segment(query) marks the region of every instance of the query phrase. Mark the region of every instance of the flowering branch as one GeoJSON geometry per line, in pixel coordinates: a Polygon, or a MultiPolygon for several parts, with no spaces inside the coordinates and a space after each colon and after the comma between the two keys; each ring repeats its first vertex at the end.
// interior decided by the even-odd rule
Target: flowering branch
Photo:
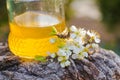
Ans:
{"type": "Polygon", "coordinates": [[[58,46],[59,48],[57,52],[55,53],[48,53],[51,58],[57,58],[57,59],[60,63],[61,67],[64,67],[62,68],[69,66],[71,64],[71,60],[78,59],[76,60],[80,60],[86,58],[90,55],[94,53],[95,53],[95,52],[99,47],[98,43],[100,43],[100,36],[97,32],[88,30],[88,31],[82,28],[77,29],[75,26],[72,26],[70,27],[69,38],[64,38],[67,37],[60,34],[59,35],[57,31],[54,27],[53,30],[52,34],[56,34],[58,37],[58,39],[50,39],[50,43],[54,43],[58,41],[60,42],[60,45],[58,46]]]}

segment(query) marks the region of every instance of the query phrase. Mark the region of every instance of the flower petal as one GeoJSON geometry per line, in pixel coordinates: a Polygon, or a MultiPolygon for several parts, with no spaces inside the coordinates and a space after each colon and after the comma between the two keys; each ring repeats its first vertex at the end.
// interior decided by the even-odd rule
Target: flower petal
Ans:
{"type": "Polygon", "coordinates": [[[70,31],[75,32],[79,30],[77,29],[74,25],[70,27],[70,31]]]}
{"type": "Polygon", "coordinates": [[[58,56],[66,56],[65,50],[59,49],[59,51],[57,53],[58,56]]]}
{"type": "Polygon", "coordinates": [[[98,48],[100,46],[97,44],[93,43],[92,46],[94,48],[98,48]]]}
{"type": "Polygon", "coordinates": [[[88,57],[88,53],[86,52],[84,52],[82,53],[84,57],[88,57]]]}
{"type": "Polygon", "coordinates": [[[79,49],[81,48],[76,47],[75,49],[74,47],[73,53],[78,54],[79,54],[81,50],[79,49]]]}
{"type": "Polygon", "coordinates": [[[65,66],[69,66],[70,65],[70,61],[67,60],[65,63],[65,66]]]}
{"type": "Polygon", "coordinates": [[[50,57],[55,58],[56,56],[55,52],[54,54],[53,52],[50,56],[50,57]]]}
{"type": "Polygon", "coordinates": [[[91,33],[88,29],[87,34],[87,35],[91,37],[91,33]]]}
{"type": "Polygon", "coordinates": [[[66,63],[62,62],[60,64],[62,68],[65,68],[65,64],[66,63]]]}
{"type": "Polygon", "coordinates": [[[72,53],[70,50],[67,50],[66,53],[69,57],[72,53]]]}
{"type": "Polygon", "coordinates": [[[95,38],[95,41],[96,43],[100,43],[101,40],[99,38],[95,38]]]}
{"type": "Polygon", "coordinates": [[[58,57],[58,61],[60,62],[64,60],[64,58],[62,57],[58,57]]]}
{"type": "Polygon", "coordinates": [[[79,37],[77,37],[73,40],[76,42],[82,42],[82,39],[79,37]]]}
{"type": "Polygon", "coordinates": [[[77,35],[75,33],[71,33],[70,36],[71,40],[72,39],[76,38],[77,35]]]}
{"type": "Polygon", "coordinates": [[[83,29],[85,28],[80,28],[79,31],[81,35],[81,37],[85,37],[85,36],[87,32],[87,31],[83,29]]]}
{"type": "Polygon", "coordinates": [[[78,54],[73,54],[72,57],[72,59],[77,59],[78,58],[78,54]]]}
{"type": "Polygon", "coordinates": [[[78,58],[80,60],[85,58],[81,55],[79,55],[78,58]]]}

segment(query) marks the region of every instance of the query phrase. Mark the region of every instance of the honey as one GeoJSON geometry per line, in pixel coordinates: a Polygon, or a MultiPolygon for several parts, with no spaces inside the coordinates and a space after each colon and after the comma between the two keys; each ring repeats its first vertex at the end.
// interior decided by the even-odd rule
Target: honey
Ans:
{"type": "Polygon", "coordinates": [[[49,52],[53,53],[57,51],[58,49],[59,42],[54,43],[50,43],[50,39],[52,38],[56,38],[58,37],[54,35],[50,35],[50,34],[52,31],[52,27],[55,27],[58,32],[61,33],[66,29],[65,20],[57,16],[55,16],[48,14],[43,13],[39,12],[29,11],[27,12],[26,12],[15,17],[11,23],[10,21],[10,32],[8,40],[10,50],[16,55],[20,57],[33,59],[36,56],[45,56],[49,55],[46,53],[49,52]]]}

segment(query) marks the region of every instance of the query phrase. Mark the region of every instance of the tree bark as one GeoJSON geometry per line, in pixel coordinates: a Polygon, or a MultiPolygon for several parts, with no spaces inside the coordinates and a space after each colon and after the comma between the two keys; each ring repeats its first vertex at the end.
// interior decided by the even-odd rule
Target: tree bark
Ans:
{"type": "Polygon", "coordinates": [[[120,80],[120,57],[112,51],[107,50],[100,48],[100,49],[97,53],[93,53],[95,54],[89,56],[89,58],[86,58],[82,60],[71,60],[72,63],[71,66],[65,68],[61,68],[59,64],[56,59],[54,60],[49,59],[48,62],[44,63],[39,62],[35,61],[21,61],[21,59],[20,58],[13,55],[9,50],[7,44],[1,43],[0,44],[0,80],[120,80]]]}

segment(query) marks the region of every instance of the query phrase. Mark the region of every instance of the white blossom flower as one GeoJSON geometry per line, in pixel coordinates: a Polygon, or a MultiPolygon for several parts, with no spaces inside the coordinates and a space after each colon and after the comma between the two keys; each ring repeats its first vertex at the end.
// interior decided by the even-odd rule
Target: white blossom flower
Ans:
{"type": "Polygon", "coordinates": [[[63,49],[59,49],[57,53],[58,56],[66,56],[66,54],[64,50],[63,49]]]}
{"type": "Polygon", "coordinates": [[[87,48],[89,49],[91,46],[91,44],[87,44],[86,47],[87,48]]]}
{"type": "Polygon", "coordinates": [[[78,30],[74,25],[70,27],[70,31],[73,32],[79,31],[78,30]]]}
{"type": "Polygon", "coordinates": [[[67,48],[69,47],[65,47],[61,49],[59,49],[59,52],[58,50],[57,55],[61,57],[58,57],[58,62],[59,61],[61,60],[65,60],[69,59],[69,56],[73,53],[70,51],[71,50],[67,48]]]}
{"type": "Polygon", "coordinates": [[[89,32],[91,31],[87,31],[87,35],[91,37],[93,39],[95,39],[93,40],[97,43],[100,43],[100,36],[95,32],[93,31],[89,32]]]}
{"type": "Polygon", "coordinates": [[[83,39],[86,35],[86,30],[85,30],[82,28],[78,29],[74,26],[72,26],[71,29],[72,30],[74,31],[70,34],[70,38],[73,39],[74,42],[80,44],[78,45],[83,45],[84,43],[83,39]]]}
{"type": "Polygon", "coordinates": [[[64,61],[60,63],[61,67],[65,68],[65,67],[70,65],[70,61],[68,60],[66,61],[64,61]]]}
{"type": "Polygon", "coordinates": [[[69,59],[69,56],[58,56],[58,60],[59,62],[64,61],[69,59]]]}
{"type": "Polygon", "coordinates": [[[75,45],[74,44],[72,39],[68,39],[66,42],[66,47],[68,47],[68,50],[71,45],[75,45]]]}
{"type": "Polygon", "coordinates": [[[69,66],[70,65],[70,61],[68,59],[65,63],[65,66],[69,66]]]}
{"type": "Polygon", "coordinates": [[[80,43],[78,42],[82,43],[82,41],[81,37],[76,37],[74,40],[74,42],[78,43],[76,42],[80,43]]]}
{"type": "Polygon", "coordinates": [[[65,50],[66,55],[70,56],[72,53],[70,50],[68,46],[64,46],[66,47],[63,47],[64,52],[65,50]]]}
{"type": "Polygon", "coordinates": [[[94,48],[98,48],[100,46],[97,44],[93,43],[92,46],[94,48]]]}
{"type": "Polygon", "coordinates": [[[82,54],[84,57],[88,57],[88,53],[87,52],[83,52],[82,54]]]}
{"type": "Polygon", "coordinates": [[[80,37],[80,33],[78,29],[74,26],[70,27],[70,32],[71,30],[70,37],[71,39],[75,39],[76,37],[80,37]]]}
{"type": "Polygon", "coordinates": [[[52,57],[50,58],[55,58],[56,57],[56,53],[47,52],[48,56],[52,57]]]}
{"type": "Polygon", "coordinates": [[[78,37],[74,39],[75,40],[73,41],[79,45],[84,45],[84,41],[80,38],[82,37],[78,37]]]}
{"type": "Polygon", "coordinates": [[[71,50],[74,50],[75,46],[73,45],[71,45],[67,47],[71,50]]]}
{"type": "Polygon", "coordinates": [[[77,47],[73,49],[73,53],[78,54],[81,52],[81,49],[77,47]]]}
{"type": "Polygon", "coordinates": [[[100,43],[101,40],[97,37],[95,37],[95,41],[96,43],[100,43]]]}
{"type": "Polygon", "coordinates": [[[64,57],[58,57],[58,61],[60,62],[64,60],[64,57]]]}
{"type": "Polygon", "coordinates": [[[79,54],[80,51],[78,47],[74,45],[72,45],[68,48],[74,52],[72,53],[79,54]]]}
{"type": "Polygon", "coordinates": [[[79,32],[81,36],[81,37],[85,37],[87,32],[84,28],[79,28],[79,32]]]}
{"type": "MultiPolygon", "coordinates": [[[[100,43],[100,37],[96,32],[92,31],[86,31],[85,29],[81,28],[77,29],[75,26],[71,26],[70,29],[70,38],[64,39],[66,40],[64,45],[61,46],[63,47],[59,47],[59,49],[56,53],[55,55],[55,53],[53,54],[49,53],[52,58],[55,58],[57,55],[57,58],[60,63],[61,67],[63,67],[63,68],[70,65],[71,64],[69,60],[72,59],[79,59],[77,60],[85,59],[83,58],[90,56],[88,55],[94,53],[95,49],[99,47],[100,46],[96,43],[100,43]],[[90,38],[90,40],[88,37],[87,36],[91,37],[90,38]],[[89,43],[88,40],[89,39],[89,43]]],[[[50,43],[52,43],[52,44],[56,42],[57,39],[52,39],[54,38],[50,39],[50,43]]]]}
{"type": "Polygon", "coordinates": [[[67,60],[68,60],[70,56],[64,56],[64,59],[67,60]]]}
{"type": "Polygon", "coordinates": [[[80,60],[84,59],[84,55],[83,57],[80,53],[78,56],[79,61],[80,60]]]}
{"type": "Polygon", "coordinates": [[[52,53],[51,52],[50,57],[55,58],[56,56],[56,54],[55,53],[52,53]]]}
{"type": "Polygon", "coordinates": [[[75,44],[77,45],[73,44],[75,45],[68,46],[69,50],[76,54],[78,54],[83,51],[85,47],[82,45],[75,44]]]}
{"type": "Polygon", "coordinates": [[[71,39],[75,39],[77,36],[75,33],[71,33],[70,36],[71,39]]]}
{"type": "Polygon", "coordinates": [[[62,68],[65,68],[66,67],[64,62],[61,62],[60,64],[62,68]]]}
{"type": "Polygon", "coordinates": [[[79,54],[73,54],[72,57],[72,59],[77,59],[79,54]]]}

